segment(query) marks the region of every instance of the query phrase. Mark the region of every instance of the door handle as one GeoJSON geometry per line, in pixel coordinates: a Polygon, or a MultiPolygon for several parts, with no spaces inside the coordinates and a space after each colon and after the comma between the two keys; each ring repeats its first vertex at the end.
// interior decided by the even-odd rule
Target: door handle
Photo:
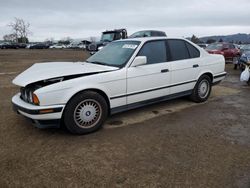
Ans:
{"type": "Polygon", "coordinates": [[[194,68],[196,68],[200,66],[198,64],[194,64],[193,67],[194,68]]]}
{"type": "Polygon", "coordinates": [[[169,72],[169,69],[163,69],[162,68],[161,73],[164,73],[169,72]]]}

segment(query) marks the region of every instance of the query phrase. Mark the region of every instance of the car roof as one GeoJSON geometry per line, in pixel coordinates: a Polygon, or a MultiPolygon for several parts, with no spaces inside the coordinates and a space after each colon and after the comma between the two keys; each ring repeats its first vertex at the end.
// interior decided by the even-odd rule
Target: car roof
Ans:
{"type": "Polygon", "coordinates": [[[156,36],[158,37],[142,37],[134,38],[130,38],[119,40],[120,41],[134,41],[145,42],[155,40],[171,39],[176,39],[185,40],[187,39],[181,38],[175,37],[175,38],[163,36],[162,37],[156,36]]]}

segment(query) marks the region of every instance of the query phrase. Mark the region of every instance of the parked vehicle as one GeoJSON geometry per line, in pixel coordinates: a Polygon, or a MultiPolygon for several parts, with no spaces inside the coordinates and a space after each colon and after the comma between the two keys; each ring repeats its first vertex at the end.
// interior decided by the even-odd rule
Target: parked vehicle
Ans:
{"type": "Polygon", "coordinates": [[[245,69],[245,64],[249,63],[250,61],[250,43],[249,45],[245,45],[241,50],[242,54],[239,61],[240,63],[240,69],[243,70],[245,69]]]}
{"type": "Polygon", "coordinates": [[[116,30],[106,31],[105,31],[102,33],[101,40],[97,42],[92,43],[88,45],[88,52],[89,50],[91,54],[93,54],[101,49],[109,43],[116,40],[123,39],[127,38],[127,30],[125,29],[114,29],[116,30]]]}
{"type": "Polygon", "coordinates": [[[211,54],[220,54],[224,56],[226,61],[234,62],[238,61],[239,58],[241,54],[240,55],[240,50],[234,46],[235,45],[228,43],[224,43],[225,42],[221,43],[214,43],[207,46],[206,50],[211,54]]]}
{"type": "Polygon", "coordinates": [[[47,49],[51,46],[49,44],[43,43],[39,43],[32,45],[28,48],[31,49],[47,49]]]}
{"type": "Polygon", "coordinates": [[[86,40],[83,41],[79,42],[78,43],[74,42],[68,45],[67,48],[74,49],[87,49],[89,44],[90,44],[92,43],[86,40]]]}
{"type": "Polygon", "coordinates": [[[211,55],[199,47],[188,40],[176,38],[158,37],[152,37],[148,38],[139,38],[114,41],[92,56],[85,62],[74,63],[66,62],[44,63],[34,65],[16,77],[12,82],[21,88],[19,93],[12,98],[13,107],[17,112],[30,119],[40,127],[43,127],[60,122],[64,124],[70,132],[78,134],[83,134],[95,131],[101,127],[108,115],[120,112],[150,104],[188,95],[195,102],[203,102],[207,100],[210,94],[213,85],[219,83],[225,76],[225,61],[222,55],[211,55]]]}
{"type": "Polygon", "coordinates": [[[56,44],[52,45],[48,48],[55,49],[61,49],[66,48],[66,45],[60,44],[56,44]]]}
{"type": "Polygon", "coordinates": [[[27,44],[25,43],[17,43],[18,48],[26,48],[27,44]]]}
{"type": "Polygon", "coordinates": [[[165,32],[161,31],[153,30],[145,30],[143,31],[139,31],[134,33],[130,36],[129,37],[129,38],[133,38],[148,37],[158,37],[156,36],[161,37],[167,36],[165,32]]]}
{"type": "Polygon", "coordinates": [[[18,49],[19,47],[20,46],[16,43],[9,42],[5,42],[1,44],[0,47],[2,49],[18,49]]]}
{"type": "Polygon", "coordinates": [[[204,43],[198,43],[197,45],[204,49],[206,49],[206,48],[208,45],[204,43]]]}
{"type": "Polygon", "coordinates": [[[242,46],[242,48],[240,49],[242,56],[245,52],[250,51],[250,44],[249,44],[242,46]]]}

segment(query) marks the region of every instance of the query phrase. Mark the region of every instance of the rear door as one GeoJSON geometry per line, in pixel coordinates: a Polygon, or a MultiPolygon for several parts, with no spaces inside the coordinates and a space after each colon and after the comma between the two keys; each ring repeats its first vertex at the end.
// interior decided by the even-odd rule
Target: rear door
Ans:
{"type": "Polygon", "coordinates": [[[184,40],[180,39],[168,39],[167,42],[168,51],[170,52],[170,57],[172,72],[172,85],[170,93],[173,94],[180,93],[192,90],[194,87],[198,76],[200,71],[200,54],[199,50],[190,43],[184,40]]]}

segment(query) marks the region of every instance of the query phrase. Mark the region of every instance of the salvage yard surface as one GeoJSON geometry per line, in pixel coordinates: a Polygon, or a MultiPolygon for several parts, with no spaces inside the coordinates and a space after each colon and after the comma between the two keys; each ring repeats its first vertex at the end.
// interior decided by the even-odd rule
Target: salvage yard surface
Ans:
{"type": "Polygon", "coordinates": [[[229,76],[219,85],[214,87],[210,98],[206,103],[196,104],[184,98],[149,106],[112,116],[106,122],[103,129],[95,133],[81,136],[75,136],[62,129],[37,129],[22,117],[12,112],[11,98],[19,89],[10,82],[14,77],[36,62],[59,61],[83,61],[89,56],[87,52],[80,50],[0,50],[0,162],[0,187],[137,187],[171,187],[175,188],[190,187],[232,188],[236,187],[243,188],[250,188],[250,87],[239,81],[240,72],[233,70],[233,65],[227,63],[226,68],[229,76]]]}

